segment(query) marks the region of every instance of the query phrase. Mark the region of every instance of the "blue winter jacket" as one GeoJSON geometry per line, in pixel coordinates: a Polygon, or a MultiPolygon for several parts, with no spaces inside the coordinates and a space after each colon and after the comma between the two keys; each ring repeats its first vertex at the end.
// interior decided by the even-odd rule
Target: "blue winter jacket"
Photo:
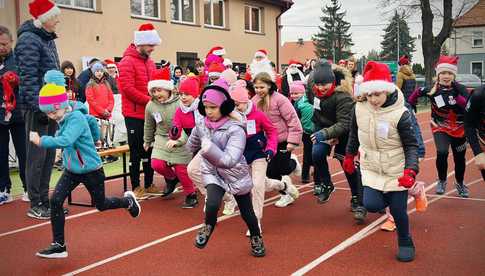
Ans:
{"type": "MultiPolygon", "coordinates": [[[[15,61],[15,56],[13,50],[5,59],[3,63],[3,68],[0,69],[0,123],[5,125],[13,123],[19,123],[23,122],[23,118],[19,108],[18,107],[18,103],[16,108],[12,112],[12,116],[8,122],[5,122],[4,118],[5,118],[6,109],[2,106],[4,101],[3,99],[4,93],[3,87],[1,81],[3,76],[6,72],[11,71],[17,73],[17,67],[15,61]]],[[[17,102],[19,97],[18,94],[18,87],[14,91],[17,102]]]]}
{"type": "Polygon", "coordinates": [[[102,164],[101,160],[95,148],[95,141],[99,140],[100,136],[99,128],[96,120],[93,116],[89,115],[87,107],[83,104],[76,101],[69,102],[73,110],[67,113],[64,118],[59,124],[60,127],[55,136],[42,136],[40,146],[46,148],[63,148],[63,166],[70,172],[77,174],[83,174],[91,172],[101,168],[102,164]]]}
{"type": "Polygon", "coordinates": [[[21,25],[17,32],[18,39],[15,49],[16,60],[20,79],[19,92],[19,97],[17,103],[21,109],[36,111],[38,110],[38,95],[43,83],[44,74],[49,70],[55,69],[60,70],[58,53],[54,41],[57,37],[55,33],[50,33],[42,28],[38,28],[34,26],[32,20],[28,20],[21,25]]]}

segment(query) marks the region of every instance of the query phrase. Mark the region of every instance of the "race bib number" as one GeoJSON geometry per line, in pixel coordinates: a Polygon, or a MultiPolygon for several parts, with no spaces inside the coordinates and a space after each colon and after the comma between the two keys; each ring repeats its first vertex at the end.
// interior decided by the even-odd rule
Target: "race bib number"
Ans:
{"type": "Polygon", "coordinates": [[[320,105],[320,99],[316,97],[314,99],[314,109],[319,110],[321,110],[320,105]]]}
{"type": "Polygon", "coordinates": [[[157,124],[161,122],[162,122],[162,117],[160,113],[158,112],[156,112],[152,114],[154,119],[155,120],[157,124]]]}
{"type": "Polygon", "coordinates": [[[440,108],[444,106],[445,106],[445,102],[442,95],[437,95],[439,96],[435,96],[434,99],[436,104],[438,108],[440,108]]]}
{"type": "Polygon", "coordinates": [[[378,121],[377,126],[377,133],[378,137],[386,139],[388,138],[389,130],[389,126],[390,128],[389,122],[383,121],[378,121]]]}
{"type": "Polygon", "coordinates": [[[255,120],[248,120],[247,123],[247,133],[248,135],[252,135],[256,134],[256,125],[255,120]]]}

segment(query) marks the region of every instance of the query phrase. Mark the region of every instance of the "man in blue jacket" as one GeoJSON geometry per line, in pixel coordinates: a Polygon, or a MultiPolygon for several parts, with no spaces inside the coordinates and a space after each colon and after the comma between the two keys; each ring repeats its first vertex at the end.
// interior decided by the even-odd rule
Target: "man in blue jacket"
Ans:
{"type": "MultiPolygon", "coordinates": [[[[34,19],[24,22],[18,30],[18,40],[15,48],[16,58],[20,80],[18,105],[23,109],[27,135],[31,132],[37,132],[41,135],[54,136],[58,125],[54,120],[49,120],[45,113],[39,111],[38,99],[39,91],[43,84],[43,76],[48,70],[55,69],[60,70],[60,65],[56,45],[54,41],[57,37],[55,33],[59,20],[60,9],[50,1],[34,0],[29,5],[29,11],[34,19]]],[[[27,141],[26,150],[26,182],[31,205],[27,216],[39,219],[49,219],[50,215],[48,194],[50,178],[55,156],[55,149],[47,149],[38,147],[27,141]]]]}

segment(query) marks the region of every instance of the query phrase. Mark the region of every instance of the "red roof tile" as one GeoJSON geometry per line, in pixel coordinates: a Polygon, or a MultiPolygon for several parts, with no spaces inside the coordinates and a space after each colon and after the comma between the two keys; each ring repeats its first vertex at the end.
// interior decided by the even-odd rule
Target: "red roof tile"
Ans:
{"type": "Polygon", "coordinates": [[[481,0],[462,16],[456,19],[454,23],[454,27],[457,28],[463,27],[480,26],[485,26],[485,0],[481,0]]]}
{"type": "Polygon", "coordinates": [[[287,42],[281,47],[280,54],[280,64],[288,64],[289,59],[295,59],[303,63],[307,59],[317,58],[314,52],[315,48],[313,42],[314,41],[303,41],[302,43],[296,42],[287,42]]]}

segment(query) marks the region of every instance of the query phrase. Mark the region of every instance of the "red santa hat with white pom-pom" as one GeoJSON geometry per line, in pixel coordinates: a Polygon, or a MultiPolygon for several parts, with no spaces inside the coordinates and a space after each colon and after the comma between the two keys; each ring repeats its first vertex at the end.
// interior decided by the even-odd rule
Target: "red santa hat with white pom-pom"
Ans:
{"type": "Polygon", "coordinates": [[[161,88],[165,90],[172,91],[174,88],[174,84],[172,80],[171,81],[170,70],[168,67],[164,67],[155,71],[152,75],[151,79],[148,83],[148,90],[150,91],[154,88],[161,88]]]}
{"type": "Polygon", "coordinates": [[[458,65],[458,57],[456,56],[440,56],[436,66],[436,75],[438,75],[443,72],[447,71],[452,73],[456,76],[458,69],[457,63],[458,65]]]}
{"type": "Polygon", "coordinates": [[[259,49],[261,50],[257,50],[254,55],[254,59],[255,58],[259,57],[266,58],[268,57],[268,53],[267,50],[263,49],[259,49]]]}
{"type": "Polygon", "coordinates": [[[161,40],[159,35],[152,24],[148,23],[146,24],[142,24],[137,31],[134,32],[134,43],[136,46],[145,45],[159,45],[161,44],[161,40]]]}
{"type": "Polygon", "coordinates": [[[42,24],[46,22],[53,17],[60,14],[61,12],[59,8],[52,2],[48,0],[35,0],[30,3],[29,4],[29,12],[32,16],[34,18],[33,23],[37,28],[41,28],[42,24]]]}
{"type": "Polygon", "coordinates": [[[363,74],[363,81],[359,87],[359,92],[361,95],[376,92],[380,92],[384,91],[388,93],[392,93],[397,89],[391,78],[391,73],[389,67],[385,64],[373,61],[369,61],[366,65],[363,74]]]}

